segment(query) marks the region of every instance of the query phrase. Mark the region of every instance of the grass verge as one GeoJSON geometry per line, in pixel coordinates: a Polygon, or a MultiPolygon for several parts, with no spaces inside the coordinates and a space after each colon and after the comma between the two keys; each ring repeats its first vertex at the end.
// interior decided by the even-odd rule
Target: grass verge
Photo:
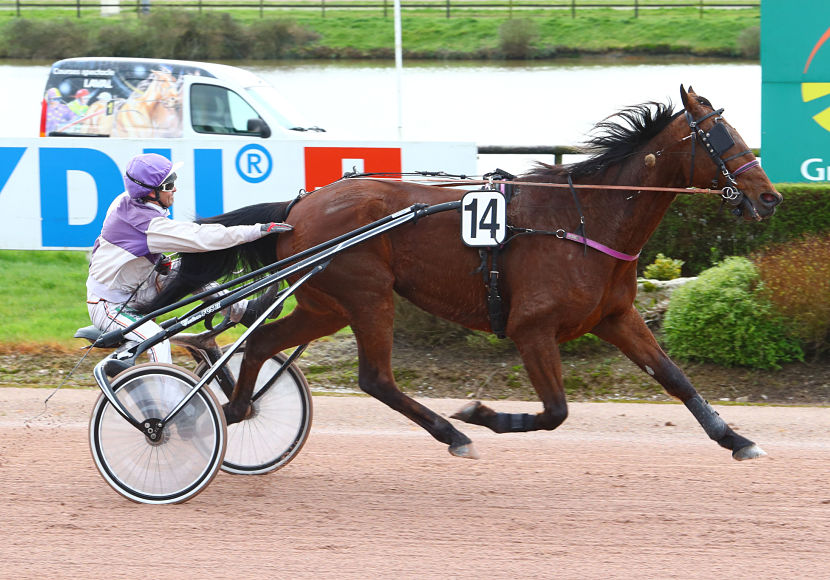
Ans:
{"type": "MultiPolygon", "coordinates": [[[[48,9],[17,18],[12,10],[0,17],[0,58],[55,59],[86,54],[202,60],[228,60],[298,58],[338,59],[347,58],[393,58],[394,46],[393,22],[390,11],[346,10],[284,10],[266,12],[262,19],[257,10],[207,11],[156,9],[146,16],[129,13],[107,17],[92,14],[77,18],[67,17],[67,12],[48,9]],[[177,33],[158,36],[159,30],[177,33]]],[[[758,59],[760,12],[757,8],[700,11],[696,8],[675,7],[641,10],[636,18],[634,11],[603,8],[579,11],[574,18],[568,10],[542,10],[466,9],[447,19],[444,9],[404,10],[402,18],[403,51],[406,58],[439,59],[539,59],[582,54],[625,53],[662,55],[675,54],[758,59]]]]}

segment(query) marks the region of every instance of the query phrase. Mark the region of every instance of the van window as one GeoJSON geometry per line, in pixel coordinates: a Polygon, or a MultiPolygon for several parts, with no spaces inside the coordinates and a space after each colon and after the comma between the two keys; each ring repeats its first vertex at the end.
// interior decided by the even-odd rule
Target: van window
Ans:
{"type": "Polygon", "coordinates": [[[190,106],[191,112],[191,123],[194,130],[199,133],[225,134],[236,135],[253,135],[247,129],[248,119],[259,118],[258,114],[246,101],[235,92],[219,86],[202,84],[194,84],[191,88],[190,106]]]}

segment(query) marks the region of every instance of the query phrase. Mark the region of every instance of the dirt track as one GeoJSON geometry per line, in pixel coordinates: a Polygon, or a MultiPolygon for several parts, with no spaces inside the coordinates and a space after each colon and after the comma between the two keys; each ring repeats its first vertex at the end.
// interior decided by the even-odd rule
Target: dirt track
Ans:
{"type": "MultiPolygon", "coordinates": [[[[830,408],[724,407],[720,415],[771,453],[768,458],[740,464],[707,438],[682,405],[574,403],[567,423],[554,433],[495,435],[479,427],[464,426],[484,457],[479,462],[453,458],[426,433],[369,398],[315,397],[315,418],[310,439],[297,459],[282,470],[266,476],[219,475],[201,495],[180,506],[135,505],[113,492],[95,470],[87,446],[87,419],[97,393],[92,390],[62,390],[50,401],[48,412],[34,420],[50,390],[0,388],[0,496],[3,502],[0,577],[5,578],[375,578],[829,578],[830,568],[830,408]]],[[[462,400],[425,400],[434,409],[447,415],[462,405],[462,400]]],[[[534,403],[495,402],[497,410],[536,411],[534,403]]]]}

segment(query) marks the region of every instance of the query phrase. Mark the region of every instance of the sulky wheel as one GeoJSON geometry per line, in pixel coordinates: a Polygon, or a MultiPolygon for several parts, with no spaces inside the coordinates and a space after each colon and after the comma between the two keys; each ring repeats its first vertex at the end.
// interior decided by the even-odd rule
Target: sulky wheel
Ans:
{"type": "MultiPolygon", "coordinates": [[[[239,474],[264,474],[279,469],[296,457],[308,437],[312,419],[312,403],[311,394],[307,381],[298,367],[292,363],[266,392],[257,398],[257,394],[277,372],[287,358],[284,354],[279,353],[265,362],[259,372],[254,392],[253,410],[249,417],[237,423],[228,426],[228,444],[222,471],[239,474]]],[[[244,353],[244,344],[229,360],[226,367],[236,380],[244,353]]],[[[208,384],[220,403],[227,403],[227,399],[216,380],[208,384]]],[[[196,374],[202,375],[207,368],[203,363],[196,368],[196,374]]]]}
{"type": "MultiPolygon", "coordinates": [[[[227,435],[223,411],[210,390],[205,388],[201,390],[163,427],[159,441],[152,441],[141,431],[120,415],[104,395],[100,395],[92,411],[89,431],[91,452],[97,468],[109,485],[126,498],[140,503],[163,504],[184,502],[201,492],[217,474],[224,457],[227,435]]],[[[164,418],[198,382],[198,377],[185,369],[168,364],[148,363],[133,367],[119,374],[112,383],[115,395],[137,421],[164,418]]]]}

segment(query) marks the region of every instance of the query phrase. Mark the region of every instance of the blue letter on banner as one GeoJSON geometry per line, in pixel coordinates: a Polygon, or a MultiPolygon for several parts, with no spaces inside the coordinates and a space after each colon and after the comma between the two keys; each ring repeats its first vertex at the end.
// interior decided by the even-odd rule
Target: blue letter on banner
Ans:
{"type": "Polygon", "coordinates": [[[194,149],[194,155],[195,209],[197,218],[211,217],[223,213],[223,194],[222,149],[194,149]]]}
{"type": "Polygon", "coordinates": [[[101,151],[82,148],[50,148],[42,147],[40,151],[40,167],[42,231],[42,246],[47,247],[87,247],[92,246],[102,227],[106,211],[113,199],[123,191],[124,185],[120,170],[115,162],[101,151]],[[92,176],[97,190],[97,205],[96,216],[90,223],[77,225],[69,223],[69,197],[67,176],[69,171],[82,171],[92,176]]]}

